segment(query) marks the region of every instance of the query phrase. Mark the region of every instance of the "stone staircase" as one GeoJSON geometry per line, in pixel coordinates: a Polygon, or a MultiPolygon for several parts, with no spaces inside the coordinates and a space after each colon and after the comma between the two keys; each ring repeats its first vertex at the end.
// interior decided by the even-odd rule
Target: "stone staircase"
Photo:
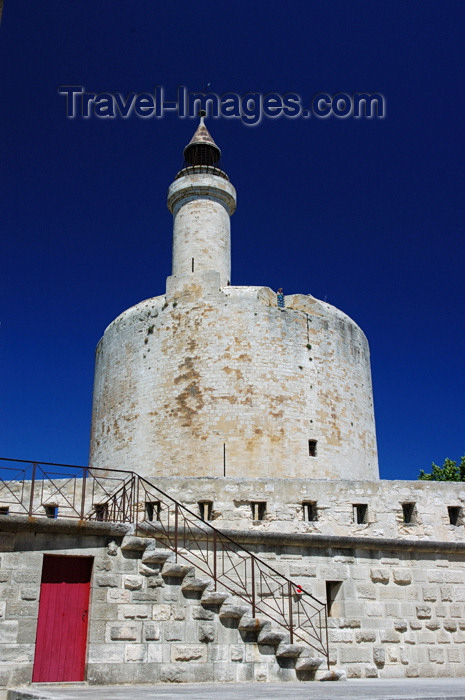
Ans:
{"type": "MultiPolygon", "coordinates": [[[[250,605],[226,591],[216,588],[213,580],[199,574],[193,565],[183,562],[183,550],[178,551],[177,562],[173,551],[163,548],[154,538],[126,535],[121,543],[121,558],[137,559],[137,568],[140,579],[145,577],[144,588],[147,594],[131,597],[131,605],[121,606],[121,616],[130,619],[117,628],[108,621],[107,646],[125,644],[125,659],[147,661],[147,672],[151,681],[245,681],[330,680],[341,674],[326,670],[326,659],[303,644],[290,643],[288,632],[261,616],[252,616],[250,605]],[[146,602],[149,592],[153,608],[150,620],[146,602]],[[150,661],[157,663],[157,678],[153,679],[153,666],[150,661]]],[[[90,683],[102,683],[95,665],[90,663],[88,672],[90,683]]],[[[112,682],[122,682],[115,667],[116,676],[112,682]]]]}

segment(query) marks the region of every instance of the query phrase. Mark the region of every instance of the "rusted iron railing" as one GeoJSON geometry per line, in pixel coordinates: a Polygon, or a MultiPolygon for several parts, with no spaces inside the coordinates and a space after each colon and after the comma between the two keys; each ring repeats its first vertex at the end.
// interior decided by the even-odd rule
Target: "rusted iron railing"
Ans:
{"type": "Polygon", "coordinates": [[[328,645],[326,605],[252,552],[164,492],[148,480],[133,472],[122,470],[106,470],[68,465],[0,459],[0,512],[32,516],[65,517],[104,521],[134,523],[139,534],[151,536],[165,548],[169,549],[179,558],[193,565],[218,585],[249,604],[253,618],[259,612],[288,631],[291,643],[299,641],[308,645],[328,660],[328,645]]]}

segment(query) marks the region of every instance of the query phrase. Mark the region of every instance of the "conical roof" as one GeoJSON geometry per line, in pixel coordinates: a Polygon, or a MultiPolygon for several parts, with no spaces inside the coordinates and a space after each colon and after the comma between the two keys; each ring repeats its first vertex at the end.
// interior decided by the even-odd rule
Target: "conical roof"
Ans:
{"type": "Polygon", "coordinates": [[[199,124],[191,140],[184,150],[184,158],[187,165],[215,165],[219,160],[221,155],[221,151],[215,143],[204,122],[204,116],[201,116],[199,124]]]}

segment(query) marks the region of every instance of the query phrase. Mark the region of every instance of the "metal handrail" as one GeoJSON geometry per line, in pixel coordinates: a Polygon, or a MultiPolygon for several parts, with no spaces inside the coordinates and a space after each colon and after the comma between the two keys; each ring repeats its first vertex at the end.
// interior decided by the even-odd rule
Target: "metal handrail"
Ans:
{"type": "Polygon", "coordinates": [[[29,468],[0,467],[0,508],[6,504],[12,507],[8,512],[32,516],[47,515],[46,506],[59,503],[59,515],[84,520],[99,520],[134,523],[137,532],[148,533],[164,547],[174,552],[176,560],[180,557],[211,578],[213,582],[249,604],[253,618],[258,611],[288,631],[291,644],[296,640],[308,645],[326,658],[329,667],[327,616],[326,605],[245,547],[183,505],[145,478],[129,470],[91,468],[71,465],[0,458],[0,462],[28,464],[29,468]],[[4,472],[14,472],[22,478],[3,479],[4,472]],[[156,519],[147,518],[146,506],[149,502],[156,519]],[[45,471],[44,466],[59,468],[59,471],[45,471]]]}

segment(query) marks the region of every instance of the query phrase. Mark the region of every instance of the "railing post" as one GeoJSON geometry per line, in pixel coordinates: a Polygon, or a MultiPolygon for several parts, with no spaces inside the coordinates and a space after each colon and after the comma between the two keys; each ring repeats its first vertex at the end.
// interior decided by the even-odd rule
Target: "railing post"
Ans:
{"type": "Polygon", "coordinates": [[[135,483],[135,487],[133,487],[133,507],[135,510],[134,517],[136,528],[136,532],[138,527],[139,513],[139,493],[140,479],[138,475],[139,474],[135,474],[134,479],[135,483]]]}
{"type": "Polygon", "coordinates": [[[251,570],[252,602],[252,617],[255,617],[256,604],[255,595],[255,557],[251,555],[251,570]]]}
{"type": "Polygon", "coordinates": [[[178,540],[178,504],[176,501],[175,508],[175,524],[174,543],[175,561],[177,562],[178,540]]]}
{"type": "Polygon", "coordinates": [[[33,511],[34,492],[35,486],[36,474],[37,464],[35,463],[34,462],[32,466],[31,483],[30,498],[29,511],[28,513],[31,518],[33,511]]]}
{"type": "Polygon", "coordinates": [[[293,622],[292,599],[292,585],[290,581],[288,581],[288,591],[289,613],[289,624],[290,642],[292,645],[293,641],[294,631],[293,622]]]}
{"type": "Polygon", "coordinates": [[[85,497],[86,493],[87,471],[87,467],[83,467],[83,474],[81,492],[81,504],[80,519],[82,520],[84,519],[85,511],[85,497]]]}
{"type": "Polygon", "coordinates": [[[214,589],[217,590],[217,544],[216,531],[214,531],[213,536],[213,571],[214,585],[214,589]]]}

